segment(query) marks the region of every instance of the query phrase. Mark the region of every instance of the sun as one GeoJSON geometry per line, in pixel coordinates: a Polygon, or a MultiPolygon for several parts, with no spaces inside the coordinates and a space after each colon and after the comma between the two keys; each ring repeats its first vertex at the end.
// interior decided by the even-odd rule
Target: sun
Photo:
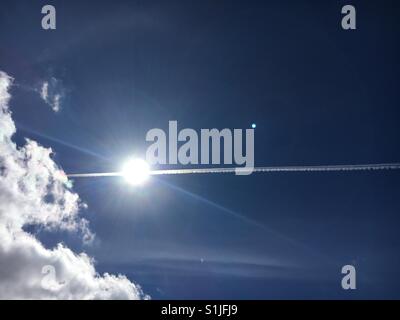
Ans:
{"type": "Polygon", "coordinates": [[[147,162],[141,159],[136,158],[128,160],[122,167],[121,175],[129,184],[134,185],[138,185],[142,184],[149,178],[150,174],[150,167],[147,162]]]}

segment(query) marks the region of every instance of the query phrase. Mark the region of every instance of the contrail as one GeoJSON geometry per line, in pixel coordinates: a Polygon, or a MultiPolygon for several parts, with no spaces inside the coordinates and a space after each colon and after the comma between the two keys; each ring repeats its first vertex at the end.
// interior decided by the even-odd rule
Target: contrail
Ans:
{"type": "MultiPolygon", "coordinates": [[[[384,170],[400,170],[400,163],[384,163],[382,164],[369,164],[347,165],[326,165],[304,166],[281,166],[259,167],[255,167],[252,172],[264,172],[268,173],[279,172],[317,172],[340,171],[361,171],[384,170]]],[[[242,167],[234,168],[205,168],[158,170],[154,170],[150,171],[150,175],[166,175],[189,174],[201,174],[224,173],[249,173],[251,169],[242,167]]],[[[105,177],[122,176],[122,172],[110,172],[108,173],[85,173],[67,174],[68,177],[74,178],[97,177],[105,177]]]]}

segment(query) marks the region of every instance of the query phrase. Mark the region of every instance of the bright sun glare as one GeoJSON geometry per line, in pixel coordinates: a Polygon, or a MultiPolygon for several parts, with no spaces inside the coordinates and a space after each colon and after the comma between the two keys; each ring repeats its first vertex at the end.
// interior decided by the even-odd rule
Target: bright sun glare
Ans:
{"type": "Polygon", "coordinates": [[[138,185],[143,183],[149,178],[150,174],[150,167],[145,161],[141,159],[130,159],[123,165],[121,173],[127,182],[133,185],[138,185]]]}

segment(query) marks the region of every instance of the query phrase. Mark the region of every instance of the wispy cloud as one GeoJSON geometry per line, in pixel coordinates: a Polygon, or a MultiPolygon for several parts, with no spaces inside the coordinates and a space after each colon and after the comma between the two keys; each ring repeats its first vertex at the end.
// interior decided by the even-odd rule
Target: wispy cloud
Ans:
{"type": "Polygon", "coordinates": [[[65,96],[65,90],[63,86],[62,82],[54,77],[52,77],[47,81],[43,81],[40,88],[39,92],[40,96],[45,103],[51,107],[54,112],[59,112],[61,109],[61,104],[62,100],[65,96]]]}

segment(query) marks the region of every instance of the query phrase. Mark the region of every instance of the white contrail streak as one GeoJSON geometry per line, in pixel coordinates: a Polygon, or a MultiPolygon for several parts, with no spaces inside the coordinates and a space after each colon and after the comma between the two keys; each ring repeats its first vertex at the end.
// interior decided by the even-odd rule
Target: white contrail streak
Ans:
{"type": "MultiPolygon", "coordinates": [[[[265,172],[269,173],[274,172],[316,172],[339,171],[360,171],[383,170],[400,170],[400,163],[385,163],[383,164],[371,164],[349,165],[335,165],[313,166],[282,166],[260,167],[255,167],[252,172],[265,172]]],[[[222,173],[250,172],[248,168],[241,167],[239,168],[217,168],[183,169],[159,170],[154,170],[150,171],[150,175],[166,175],[189,174],[199,174],[222,173]]],[[[89,173],[67,174],[68,177],[74,178],[97,177],[103,177],[122,176],[122,172],[110,172],[108,173],[89,173]]]]}

